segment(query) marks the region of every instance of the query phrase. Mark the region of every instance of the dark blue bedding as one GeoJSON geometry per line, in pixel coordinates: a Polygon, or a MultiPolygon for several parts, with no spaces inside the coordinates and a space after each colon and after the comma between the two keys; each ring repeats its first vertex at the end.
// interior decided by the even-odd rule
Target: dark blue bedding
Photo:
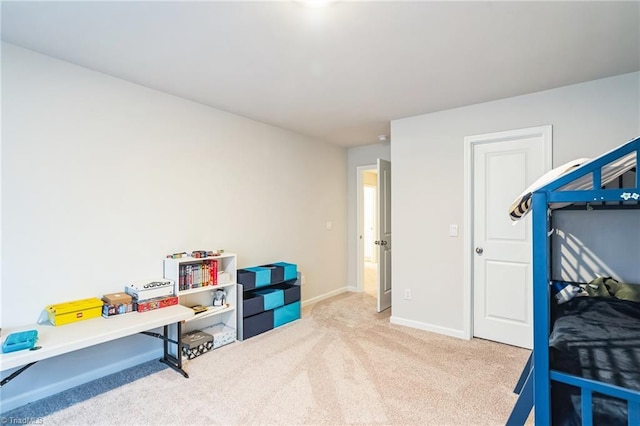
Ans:
{"type": "MultiPolygon", "coordinates": [[[[640,303],[608,297],[577,297],[564,304],[556,305],[553,313],[554,323],[549,342],[550,348],[550,365],[551,369],[640,391],[640,303]]],[[[551,390],[552,406],[552,421],[554,425],[581,425],[580,389],[553,381],[551,390]]],[[[593,394],[593,425],[627,425],[627,411],[626,402],[599,394],[593,394]]]]}

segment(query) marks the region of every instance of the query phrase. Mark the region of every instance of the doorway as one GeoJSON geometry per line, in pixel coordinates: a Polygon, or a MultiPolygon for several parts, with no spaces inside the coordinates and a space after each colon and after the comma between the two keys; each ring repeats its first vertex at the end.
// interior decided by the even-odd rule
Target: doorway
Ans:
{"type": "Polygon", "coordinates": [[[364,277],[364,291],[374,297],[377,297],[376,287],[378,268],[378,262],[377,258],[378,252],[375,248],[375,242],[377,239],[376,225],[377,221],[377,200],[375,179],[377,181],[377,173],[373,172],[364,172],[363,201],[363,213],[364,227],[363,231],[364,277]]]}
{"type": "Polygon", "coordinates": [[[513,224],[508,216],[507,211],[513,200],[534,181],[550,169],[552,165],[551,125],[539,127],[465,137],[465,315],[469,315],[465,321],[467,338],[476,337],[531,349],[532,345],[532,257],[531,226],[529,217],[513,224]]]}
{"type": "Polygon", "coordinates": [[[377,289],[376,287],[378,271],[378,253],[375,242],[378,238],[377,231],[377,166],[375,165],[357,167],[357,200],[358,207],[357,212],[358,217],[357,221],[358,235],[358,274],[358,291],[363,291],[373,297],[377,297],[377,289]]]}
{"type": "Polygon", "coordinates": [[[357,281],[357,289],[372,295],[376,298],[376,311],[381,312],[390,308],[392,303],[391,255],[392,247],[391,220],[391,162],[377,158],[377,164],[369,166],[361,166],[357,168],[357,281]]]}

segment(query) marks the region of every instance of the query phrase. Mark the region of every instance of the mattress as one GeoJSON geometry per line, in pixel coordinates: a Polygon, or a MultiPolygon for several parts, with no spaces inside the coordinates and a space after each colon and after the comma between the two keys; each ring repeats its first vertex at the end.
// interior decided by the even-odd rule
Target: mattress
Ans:
{"type": "MultiPolygon", "coordinates": [[[[509,216],[513,222],[520,220],[527,215],[531,208],[531,199],[532,193],[562,176],[590,162],[590,158],[579,158],[557,167],[546,173],[527,188],[520,194],[516,198],[509,208],[509,216]]],[[[602,167],[601,174],[601,178],[602,186],[605,186],[636,166],[636,158],[635,153],[631,153],[602,167]]],[[[576,179],[563,187],[561,190],[591,190],[593,181],[591,173],[576,179]]],[[[550,204],[550,208],[555,209],[568,205],[563,203],[550,204]]]]}
{"type": "MultiPolygon", "coordinates": [[[[555,306],[553,329],[549,339],[550,351],[550,369],[570,374],[640,391],[640,303],[608,297],[577,297],[564,304],[555,306]]],[[[581,425],[580,389],[553,381],[551,392],[552,404],[552,417],[554,425],[581,425]]],[[[625,401],[597,394],[593,394],[593,425],[627,425],[627,409],[625,401]]]]}

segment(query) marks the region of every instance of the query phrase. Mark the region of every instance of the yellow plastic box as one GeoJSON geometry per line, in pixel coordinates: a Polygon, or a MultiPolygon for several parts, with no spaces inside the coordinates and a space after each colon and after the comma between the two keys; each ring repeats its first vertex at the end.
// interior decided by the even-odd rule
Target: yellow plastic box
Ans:
{"type": "Polygon", "coordinates": [[[89,299],[84,299],[47,306],[46,309],[48,313],[48,320],[55,326],[63,325],[87,319],[95,318],[101,316],[103,303],[102,299],[94,298],[87,298],[89,299]]]}

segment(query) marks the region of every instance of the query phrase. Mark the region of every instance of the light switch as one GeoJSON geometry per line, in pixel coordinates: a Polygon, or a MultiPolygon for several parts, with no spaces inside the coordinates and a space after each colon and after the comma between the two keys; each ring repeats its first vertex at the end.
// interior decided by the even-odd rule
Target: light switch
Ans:
{"type": "Polygon", "coordinates": [[[331,221],[327,221],[326,224],[326,229],[328,230],[332,230],[333,226],[332,222],[331,221]]]}
{"type": "Polygon", "coordinates": [[[459,225],[451,224],[449,228],[449,236],[456,237],[458,236],[458,226],[459,225]]]}

